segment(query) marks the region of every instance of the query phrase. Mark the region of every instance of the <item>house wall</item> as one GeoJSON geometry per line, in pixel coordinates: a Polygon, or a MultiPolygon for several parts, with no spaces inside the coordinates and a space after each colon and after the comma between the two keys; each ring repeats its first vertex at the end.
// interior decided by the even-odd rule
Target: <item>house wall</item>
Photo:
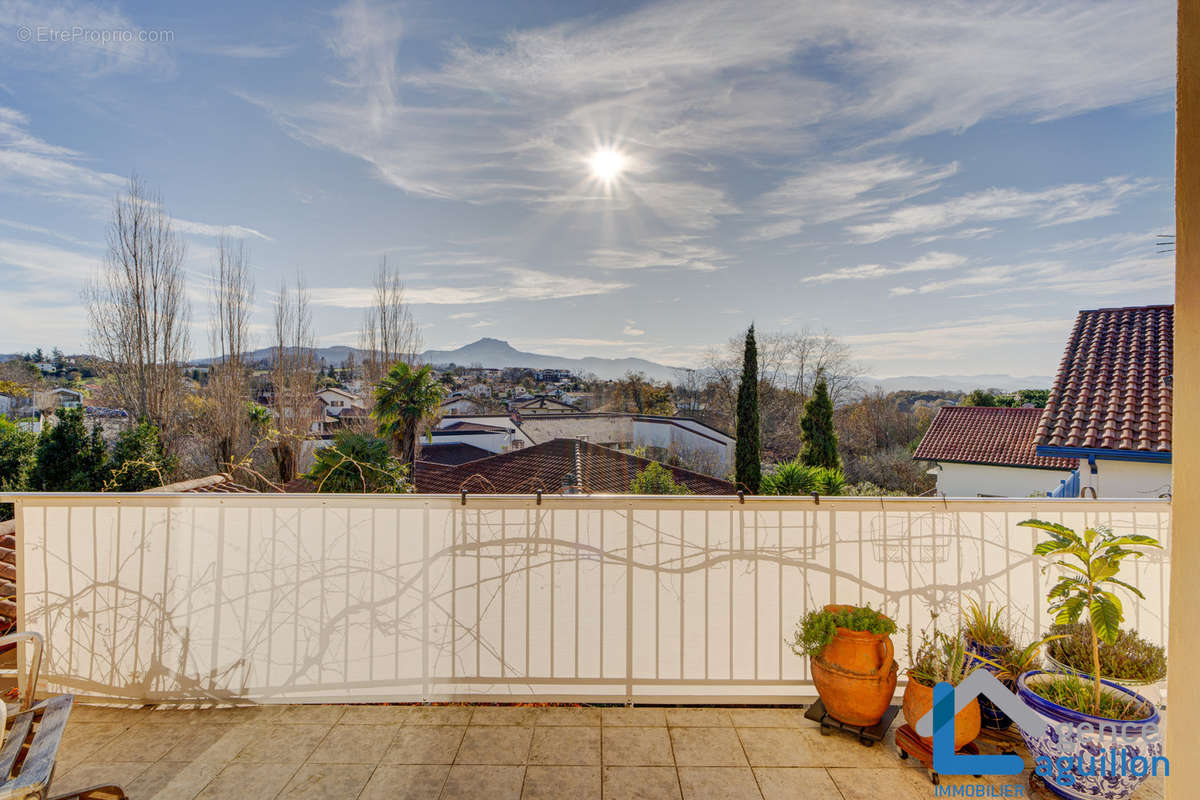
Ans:
{"type": "Polygon", "coordinates": [[[948,497],[998,496],[1003,497],[1027,497],[1035,493],[1042,495],[1058,487],[1060,481],[1069,477],[1071,473],[1067,471],[939,462],[940,470],[937,474],[937,492],[948,497]]]}
{"type": "Polygon", "coordinates": [[[460,433],[444,432],[437,432],[433,438],[433,442],[437,444],[464,443],[476,446],[494,453],[502,453],[509,449],[514,438],[522,438],[519,434],[476,432],[464,432],[460,433]]]}
{"type": "Polygon", "coordinates": [[[1156,463],[1116,460],[1096,459],[1097,474],[1092,475],[1086,459],[1080,461],[1081,486],[1092,486],[1100,498],[1156,498],[1171,491],[1172,483],[1172,465],[1168,463],[1156,463]]]}
{"type": "Polygon", "coordinates": [[[685,459],[687,468],[715,475],[723,475],[732,467],[732,440],[722,442],[709,430],[696,430],[695,423],[689,424],[684,419],[666,423],[635,419],[633,425],[633,439],[635,447],[662,448],[685,459]]]}

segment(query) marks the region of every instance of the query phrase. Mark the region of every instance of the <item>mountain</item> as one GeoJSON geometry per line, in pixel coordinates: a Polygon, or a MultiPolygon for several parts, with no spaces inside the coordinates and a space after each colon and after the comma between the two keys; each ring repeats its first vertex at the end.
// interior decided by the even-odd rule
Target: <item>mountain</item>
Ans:
{"type": "MultiPolygon", "coordinates": [[[[354,354],[355,360],[361,363],[366,351],[346,346],[334,346],[313,349],[313,357],[319,364],[330,364],[337,367],[342,366],[350,354],[354,354]]],[[[252,364],[270,364],[273,359],[274,347],[265,347],[247,353],[245,359],[252,364]]],[[[193,359],[189,364],[204,365],[210,364],[218,359],[212,357],[193,359]]]]}
{"type": "Polygon", "coordinates": [[[862,377],[858,379],[859,386],[866,391],[873,391],[877,386],[886,392],[909,390],[913,391],[934,390],[969,392],[975,389],[986,389],[1004,391],[1015,391],[1021,389],[1050,389],[1055,381],[1051,376],[1015,376],[1004,374],[979,374],[973,375],[902,376],[884,378],[862,377]]]}
{"type": "MultiPolygon", "coordinates": [[[[482,338],[465,346],[451,350],[427,350],[419,356],[423,362],[436,365],[481,366],[487,368],[522,367],[536,369],[567,369],[584,375],[593,374],[602,379],[614,379],[622,377],[628,372],[641,372],[651,379],[659,381],[672,381],[678,378],[678,369],[639,358],[614,359],[593,357],[576,358],[518,351],[505,341],[491,338],[482,338]]],[[[341,367],[351,353],[360,364],[366,354],[364,350],[346,346],[314,348],[314,358],[320,363],[341,367]]],[[[247,354],[247,360],[253,363],[270,363],[274,348],[262,348],[247,354]]],[[[191,362],[198,365],[211,364],[215,358],[203,358],[191,362]]]]}
{"type": "Polygon", "coordinates": [[[614,379],[622,377],[628,372],[639,372],[656,381],[671,381],[677,379],[679,369],[636,357],[614,359],[594,357],[576,358],[526,352],[516,350],[506,341],[486,337],[453,350],[426,350],[421,356],[425,362],[437,365],[452,363],[461,366],[481,366],[487,368],[525,367],[537,369],[566,369],[582,374],[593,374],[602,379],[614,379]]]}

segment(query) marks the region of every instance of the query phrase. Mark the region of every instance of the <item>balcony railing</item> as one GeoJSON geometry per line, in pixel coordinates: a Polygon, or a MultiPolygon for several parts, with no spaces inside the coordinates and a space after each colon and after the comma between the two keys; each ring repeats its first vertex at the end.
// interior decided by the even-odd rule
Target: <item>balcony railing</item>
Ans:
{"type": "Polygon", "coordinates": [[[1047,492],[1047,496],[1053,498],[1076,498],[1080,497],[1081,485],[1080,471],[1077,469],[1071,472],[1069,478],[1060,480],[1060,485],[1052,491],[1047,492]]]}
{"type": "Polygon", "coordinates": [[[781,702],[812,692],[806,660],[794,656],[785,644],[802,614],[828,603],[872,603],[898,620],[897,654],[902,660],[907,638],[933,620],[949,630],[967,597],[1004,604],[1008,623],[1032,637],[1048,626],[1044,595],[1050,579],[1030,553],[1038,534],[1016,523],[1034,516],[1076,527],[1100,523],[1159,537],[1168,550],[1129,564],[1127,579],[1145,592],[1147,600],[1127,604],[1127,624],[1155,643],[1166,641],[1170,507],[1166,501],[874,498],[657,498],[626,496],[409,496],[28,494],[0,498],[16,502],[19,546],[18,603],[22,627],[44,633],[50,688],[92,697],[144,701],[222,700],[281,701],[583,700],[597,702],[781,702]]]}

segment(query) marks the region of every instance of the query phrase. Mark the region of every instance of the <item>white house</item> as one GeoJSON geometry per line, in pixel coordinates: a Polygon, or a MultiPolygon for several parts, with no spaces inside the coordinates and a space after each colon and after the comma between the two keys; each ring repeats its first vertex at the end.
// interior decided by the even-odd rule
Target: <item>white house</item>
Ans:
{"type": "Polygon", "coordinates": [[[464,442],[498,453],[559,439],[579,439],[628,452],[644,448],[647,457],[662,461],[678,461],[686,468],[720,477],[732,470],[735,439],[727,434],[692,419],[621,413],[573,412],[556,413],[466,416],[442,418],[432,432],[433,441],[441,443],[464,442]]]}
{"type": "Polygon", "coordinates": [[[1148,498],[1169,496],[1172,490],[1171,445],[1173,350],[1173,306],[1163,305],[1079,311],[1045,409],[1023,409],[949,407],[941,409],[920,443],[913,459],[935,462],[939,493],[950,496],[996,495],[1013,496],[1048,493],[1058,497],[1148,498]]]}
{"type": "Polygon", "coordinates": [[[443,416],[457,416],[475,414],[481,413],[484,409],[482,405],[471,397],[461,396],[452,397],[442,402],[439,407],[439,413],[443,416]]]}
{"type": "Polygon", "coordinates": [[[1059,486],[1061,481],[1070,480],[1075,459],[1037,455],[1035,437],[1043,411],[1037,408],[1007,408],[948,406],[941,408],[923,437],[913,459],[933,462],[932,473],[936,476],[938,494],[951,497],[992,496],[1025,497],[1035,494],[1043,495],[1059,486]]]}
{"type": "Polygon", "coordinates": [[[361,410],[365,409],[365,405],[358,396],[340,388],[328,387],[315,393],[326,414],[332,417],[338,417],[344,412],[354,409],[361,410]]]}

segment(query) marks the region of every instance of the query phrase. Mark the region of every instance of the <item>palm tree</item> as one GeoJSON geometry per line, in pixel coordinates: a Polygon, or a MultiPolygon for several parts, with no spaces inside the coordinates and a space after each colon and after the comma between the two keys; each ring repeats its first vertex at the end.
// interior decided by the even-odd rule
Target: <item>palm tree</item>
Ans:
{"type": "Polygon", "coordinates": [[[434,378],[429,364],[414,369],[404,362],[399,362],[392,366],[375,391],[375,407],[371,414],[378,422],[378,432],[380,436],[389,437],[394,441],[400,461],[408,465],[410,476],[415,465],[418,428],[420,422],[435,412],[442,398],[442,387],[434,378]]]}

